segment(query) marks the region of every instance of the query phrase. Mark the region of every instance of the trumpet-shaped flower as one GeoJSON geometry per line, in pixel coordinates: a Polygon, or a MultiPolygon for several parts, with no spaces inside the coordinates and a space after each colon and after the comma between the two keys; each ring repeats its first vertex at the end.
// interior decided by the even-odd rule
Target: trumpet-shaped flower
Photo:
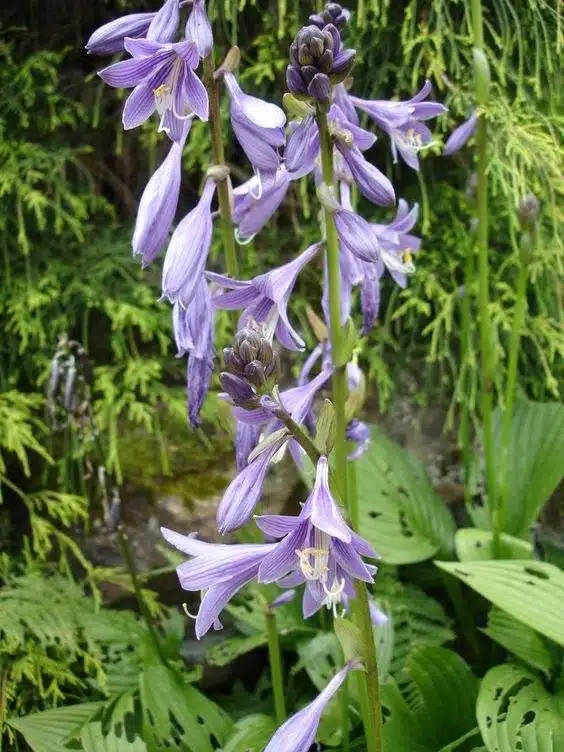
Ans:
{"type": "Polygon", "coordinates": [[[186,122],[181,140],[173,141],[167,156],[152,176],[147,184],[140,201],[132,243],[133,253],[142,257],[142,263],[144,267],[152,262],[166,242],[173,222],[177,207],[181,181],[182,152],[190,127],[191,120],[186,122]]]}
{"type": "Polygon", "coordinates": [[[250,281],[233,280],[228,277],[208,272],[209,278],[229,291],[215,296],[213,300],[215,307],[226,309],[243,309],[240,326],[244,326],[246,321],[253,319],[259,323],[265,323],[268,327],[273,329],[280,344],[290,350],[304,349],[305,343],[289,322],[287,308],[290,297],[298,275],[303,268],[319,251],[321,244],[317,243],[311,246],[291,262],[259,276],[250,281]]]}
{"type": "Polygon", "coordinates": [[[447,140],[443,151],[444,155],[450,156],[460,150],[473,135],[477,126],[477,116],[475,112],[473,112],[468,119],[455,129],[447,140]]]}
{"type": "Polygon", "coordinates": [[[211,212],[211,203],[216,187],[214,179],[207,179],[199,203],[177,226],[170,241],[164,261],[162,277],[162,295],[173,303],[179,298],[187,308],[196,290],[204,270],[211,243],[213,224],[211,212]]]}
{"type": "Polygon", "coordinates": [[[357,419],[353,419],[349,423],[346,430],[346,438],[356,445],[352,452],[347,456],[350,461],[357,459],[364,454],[370,444],[371,438],[370,430],[366,423],[357,419]]]}
{"type": "Polygon", "coordinates": [[[258,581],[267,583],[281,581],[283,585],[294,586],[300,582],[306,583],[303,607],[305,619],[324,605],[336,612],[337,607],[343,599],[343,594],[353,593],[353,579],[373,583],[373,567],[365,564],[360,556],[378,558],[370,544],[350,529],[343,519],[329,489],[327,458],[321,457],[317,464],[315,484],[298,516],[266,515],[255,517],[257,524],[265,534],[282,539],[276,548],[264,558],[259,569],[258,581]]]}
{"type": "Polygon", "coordinates": [[[308,752],[314,742],[321,716],[328,703],[337,692],[344,682],[350,671],[360,667],[354,662],[349,662],[339,671],[335,675],[314,701],[292,716],[278,729],[265,748],[264,752],[308,752]]]}
{"type": "Polygon", "coordinates": [[[110,55],[120,51],[124,49],[124,42],[125,38],[137,38],[145,36],[150,25],[157,13],[135,13],[126,15],[101,26],[90,37],[86,45],[86,48],[89,54],[110,55]]]}
{"type": "Polygon", "coordinates": [[[218,621],[220,613],[232,597],[243,587],[255,578],[261,561],[278,544],[213,544],[198,540],[192,535],[182,535],[162,526],[161,533],[167,542],[192,558],[176,567],[181,587],[189,591],[202,591],[203,595],[196,619],[195,629],[197,638],[201,639],[218,621]]]}
{"type": "Polygon", "coordinates": [[[225,72],[224,79],[230,98],[230,113],[233,130],[237,139],[241,145],[256,172],[262,171],[271,173],[275,173],[280,166],[281,160],[279,149],[284,145],[285,137],[283,129],[286,122],[286,117],[283,111],[276,105],[267,102],[243,92],[234,75],[230,72],[225,72]]]}
{"type": "Polygon", "coordinates": [[[239,242],[244,243],[249,241],[261,230],[283,201],[288,190],[292,177],[283,164],[275,173],[268,173],[262,176],[255,175],[250,179],[233,190],[234,202],[233,219],[237,226],[237,235],[239,242]]]}
{"type": "Polygon", "coordinates": [[[160,129],[165,131],[172,140],[180,140],[183,132],[183,121],[196,115],[203,120],[208,119],[208,98],[206,89],[194,71],[200,61],[196,44],[189,41],[163,44],[155,41],[127,38],[124,43],[125,49],[131,54],[132,58],[113,64],[98,73],[106,83],[117,88],[134,88],[125,103],[123,114],[123,125],[126,130],[134,128],[147,120],[156,109],[161,117],[160,129]]]}
{"type": "Polygon", "coordinates": [[[201,58],[207,57],[211,53],[213,46],[213,36],[212,29],[205,7],[205,0],[193,0],[192,9],[187,21],[185,31],[186,39],[195,43],[201,58]]]}
{"type": "Polygon", "coordinates": [[[165,0],[163,5],[152,20],[150,25],[147,31],[146,38],[149,41],[165,43],[173,40],[177,33],[179,21],[179,0],[165,0]]]}

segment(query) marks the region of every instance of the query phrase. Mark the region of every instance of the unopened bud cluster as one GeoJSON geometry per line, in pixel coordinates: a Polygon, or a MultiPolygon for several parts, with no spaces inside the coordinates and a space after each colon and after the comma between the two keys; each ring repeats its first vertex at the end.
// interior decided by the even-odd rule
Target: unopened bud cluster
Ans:
{"type": "Polygon", "coordinates": [[[231,398],[235,405],[249,409],[258,408],[260,396],[270,393],[277,382],[279,370],[279,355],[273,348],[271,343],[262,330],[257,324],[251,323],[237,333],[233,347],[223,349],[223,354],[225,369],[220,378],[223,389],[231,398]]]}
{"type": "Polygon", "coordinates": [[[348,21],[351,13],[345,9],[338,3],[326,3],[324,10],[319,13],[309,16],[310,23],[322,29],[328,24],[332,24],[340,31],[344,28],[348,21]]]}

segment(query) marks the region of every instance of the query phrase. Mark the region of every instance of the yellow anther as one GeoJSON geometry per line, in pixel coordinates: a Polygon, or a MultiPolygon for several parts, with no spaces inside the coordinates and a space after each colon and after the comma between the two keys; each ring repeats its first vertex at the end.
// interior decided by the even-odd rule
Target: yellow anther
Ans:
{"type": "Polygon", "coordinates": [[[156,98],[160,98],[164,95],[171,92],[171,87],[164,83],[159,86],[153,90],[153,93],[156,98]]]}

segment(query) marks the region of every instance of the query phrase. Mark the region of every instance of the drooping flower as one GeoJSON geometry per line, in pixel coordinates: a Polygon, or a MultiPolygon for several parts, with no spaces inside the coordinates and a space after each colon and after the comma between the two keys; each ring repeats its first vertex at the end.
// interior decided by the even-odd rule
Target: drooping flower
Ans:
{"type": "Polygon", "coordinates": [[[450,156],[460,150],[473,135],[477,126],[477,116],[474,111],[466,121],[465,121],[452,132],[445,145],[443,151],[444,155],[450,156]]]}
{"type": "Polygon", "coordinates": [[[426,100],[432,90],[431,82],[426,81],[422,88],[415,96],[408,100],[399,102],[378,100],[367,100],[356,97],[349,96],[353,106],[367,113],[389,136],[391,140],[392,153],[396,161],[398,152],[406,163],[415,170],[419,170],[418,152],[430,146],[432,141],[432,134],[423,122],[446,112],[444,105],[426,100]]]}
{"type": "Polygon", "coordinates": [[[205,58],[211,53],[213,46],[213,36],[212,29],[205,7],[205,0],[193,0],[192,8],[186,24],[185,33],[186,39],[195,43],[201,58],[205,58]]]}
{"type": "Polygon", "coordinates": [[[162,295],[173,303],[178,299],[182,300],[184,307],[188,306],[197,288],[204,270],[211,243],[213,224],[211,212],[211,202],[215,192],[216,184],[214,180],[210,178],[206,182],[198,204],[177,226],[170,241],[164,261],[162,277],[162,295]]]}
{"type": "Polygon", "coordinates": [[[142,263],[145,267],[153,261],[167,240],[175,215],[180,191],[182,154],[186,138],[189,132],[191,121],[187,120],[185,124],[184,131],[181,139],[172,143],[167,156],[152,176],[147,184],[140,201],[132,243],[133,253],[142,257],[142,263]]]}
{"type": "Polygon", "coordinates": [[[240,326],[244,326],[246,321],[252,319],[272,329],[281,345],[291,350],[303,349],[305,343],[289,322],[287,308],[290,297],[298,275],[303,268],[319,251],[321,244],[317,243],[308,248],[292,261],[267,273],[259,275],[250,281],[233,280],[228,277],[208,272],[209,278],[229,290],[227,292],[214,296],[214,305],[219,308],[230,309],[243,309],[240,326]]]}
{"type": "Polygon", "coordinates": [[[255,578],[261,561],[278,544],[213,544],[198,540],[192,535],[182,535],[166,528],[162,527],[161,532],[167,542],[192,558],[176,567],[181,587],[189,591],[202,591],[203,595],[196,619],[195,629],[197,638],[201,639],[217,621],[222,610],[232,597],[243,587],[255,578]]]}
{"type": "Polygon", "coordinates": [[[339,671],[321,692],[314,701],[292,716],[278,729],[265,748],[264,752],[308,752],[314,742],[321,716],[328,703],[343,684],[350,671],[360,667],[356,662],[349,662],[339,671]]]}
{"type": "Polygon", "coordinates": [[[349,147],[342,141],[338,140],[336,144],[346,163],[353,177],[354,181],[363,195],[377,205],[384,206],[395,203],[396,198],[394,189],[390,180],[377,168],[365,159],[359,148],[355,146],[349,147]]]}
{"type": "Polygon", "coordinates": [[[308,115],[300,121],[291,121],[285,151],[285,165],[293,180],[309,174],[313,170],[320,151],[319,129],[313,115],[308,115]]]}
{"type": "Polygon", "coordinates": [[[343,601],[343,594],[354,596],[354,579],[373,583],[373,567],[364,563],[360,556],[378,558],[370,544],[349,528],[343,519],[329,488],[327,459],[321,456],[317,465],[315,484],[298,516],[266,515],[256,517],[256,523],[265,534],[282,539],[276,548],[264,558],[259,569],[258,582],[279,582],[284,585],[295,586],[301,582],[306,584],[303,603],[304,618],[308,618],[324,605],[337,615],[337,606],[343,601]]]}
{"type": "Polygon", "coordinates": [[[286,122],[286,117],[282,109],[275,105],[243,92],[233,73],[225,72],[223,77],[230,97],[230,115],[234,134],[241,145],[256,172],[262,171],[275,174],[281,163],[279,148],[284,145],[285,137],[283,129],[286,122]]]}
{"type": "Polygon", "coordinates": [[[177,34],[179,19],[179,0],[166,0],[161,8],[155,15],[147,31],[146,38],[148,41],[164,43],[171,42],[177,34]]]}
{"type": "Polygon", "coordinates": [[[194,71],[199,63],[199,54],[195,43],[187,41],[163,44],[153,41],[127,38],[124,43],[125,49],[131,54],[132,58],[113,64],[98,73],[106,83],[117,88],[134,88],[126,101],[123,112],[123,125],[126,130],[135,128],[149,118],[156,109],[160,115],[160,129],[165,131],[173,141],[182,138],[184,120],[195,115],[206,121],[208,117],[208,98],[206,89],[194,71]]]}
{"type": "Polygon", "coordinates": [[[374,626],[378,627],[383,626],[388,623],[389,619],[388,615],[383,611],[373,599],[369,599],[369,607],[371,620],[374,626]]]}
{"type": "Polygon", "coordinates": [[[238,240],[242,243],[250,241],[264,226],[281,204],[287,193],[292,177],[283,164],[275,173],[268,173],[259,178],[257,174],[233,190],[234,199],[233,218],[237,228],[236,232],[238,240]]]}
{"type": "Polygon", "coordinates": [[[356,445],[352,452],[348,456],[349,461],[354,461],[364,454],[370,444],[371,438],[370,430],[366,423],[357,419],[353,419],[349,423],[346,430],[346,438],[350,441],[355,443],[356,445]]]}
{"type": "Polygon", "coordinates": [[[86,45],[86,48],[89,54],[110,55],[120,51],[124,49],[124,41],[126,37],[133,38],[139,38],[145,36],[150,25],[157,13],[135,13],[126,15],[101,26],[90,37],[86,45]]]}

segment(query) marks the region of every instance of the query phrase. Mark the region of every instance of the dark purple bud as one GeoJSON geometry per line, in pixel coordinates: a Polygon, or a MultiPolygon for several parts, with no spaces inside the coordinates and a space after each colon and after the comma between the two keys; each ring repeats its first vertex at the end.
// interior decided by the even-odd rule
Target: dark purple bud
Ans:
{"type": "Polygon", "coordinates": [[[317,73],[308,86],[308,92],[311,97],[319,101],[324,101],[329,98],[330,88],[330,84],[328,76],[323,73],[317,73]]]}
{"type": "Polygon", "coordinates": [[[309,18],[310,23],[322,29],[328,24],[332,24],[340,30],[344,28],[350,17],[350,12],[337,3],[327,3],[323,11],[312,15],[309,18]]]}
{"type": "Polygon", "coordinates": [[[258,398],[256,393],[249,383],[241,377],[223,371],[220,375],[220,382],[223,389],[231,398],[233,402],[236,406],[243,407],[247,409],[255,409],[258,405],[258,398]]]}
{"type": "Polygon", "coordinates": [[[299,67],[296,65],[289,65],[287,68],[286,77],[286,81],[288,89],[291,93],[299,95],[307,95],[307,87],[304,82],[299,67]]]}
{"type": "Polygon", "coordinates": [[[356,55],[356,51],[351,49],[343,49],[334,59],[332,70],[333,75],[337,74],[344,79],[349,74],[353,67],[356,55]]]}
{"type": "Polygon", "coordinates": [[[265,367],[260,361],[254,360],[245,366],[244,377],[247,381],[258,388],[261,388],[266,382],[265,367]]]}

